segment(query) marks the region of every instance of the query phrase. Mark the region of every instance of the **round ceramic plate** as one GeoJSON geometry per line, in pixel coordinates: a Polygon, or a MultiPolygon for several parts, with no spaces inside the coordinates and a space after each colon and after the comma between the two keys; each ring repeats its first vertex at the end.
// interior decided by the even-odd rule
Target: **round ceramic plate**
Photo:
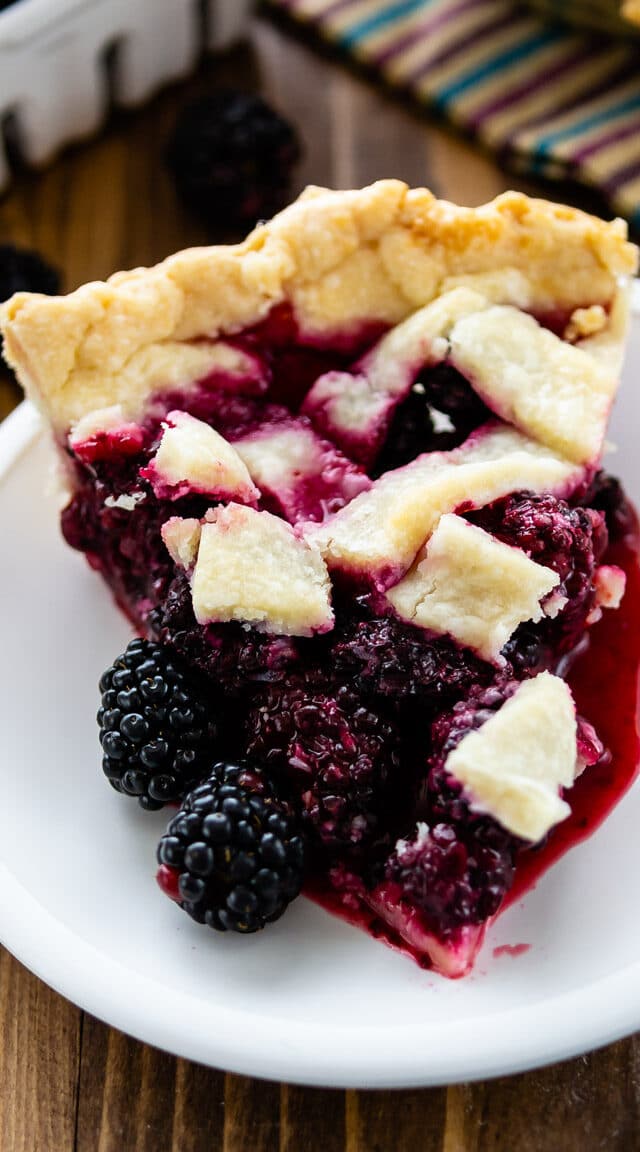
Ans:
{"type": "MultiPolygon", "coordinates": [[[[25,404],[0,428],[0,634],[2,638],[0,693],[2,832],[0,839],[0,939],[22,962],[64,995],[112,1025],[176,1054],[245,1074],[303,1083],[339,1086],[406,1086],[435,1084],[503,1074],[568,1057],[640,1028],[640,920],[635,913],[633,880],[640,871],[640,786],[632,789],[597,834],[564,857],[523,900],[493,925],[472,976],[453,983],[430,973],[301,898],[269,931],[249,939],[222,936],[202,930],[161,894],[154,883],[155,846],[167,818],[161,813],[147,814],[108,789],[100,771],[95,719],[98,675],[127,642],[129,631],[97,576],[60,540],[54,487],[48,480],[51,453],[33,410],[25,404]]],[[[640,461],[635,434],[639,424],[640,320],[635,320],[622,390],[610,433],[619,450],[609,467],[622,475],[633,497],[640,500],[640,461]]]]}

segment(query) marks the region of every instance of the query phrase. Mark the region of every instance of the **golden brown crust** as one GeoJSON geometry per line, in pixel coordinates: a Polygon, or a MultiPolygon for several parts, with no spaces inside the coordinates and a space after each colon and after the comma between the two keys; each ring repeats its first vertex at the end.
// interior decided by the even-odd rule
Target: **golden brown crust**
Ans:
{"type": "Polygon", "coordinates": [[[628,242],[623,221],[606,223],[579,211],[511,192],[476,210],[436,200],[431,193],[389,179],[362,190],[336,192],[311,187],[289,208],[253,232],[241,245],[184,250],[153,268],[118,273],[105,283],[89,283],[67,297],[51,298],[19,292],[0,309],[6,356],[27,391],[59,432],[95,408],[121,403],[127,415],[139,414],[151,392],[204,377],[226,349],[215,340],[259,322],[275,303],[290,300],[304,332],[323,335],[375,320],[393,325],[455,283],[478,284],[493,300],[537,311],[556,309],[566,312],[612,301],[618,277],[635,272],[638,250],[628,242]],[[209,344],[192,344],[194,338],[207,336],[209,344]]]}
{"type": "Polygon", "coordinates": [[[621,13],[622,17],[637,25],[640,25],[640,0],[623,0],[621,7],[621,13]]]}

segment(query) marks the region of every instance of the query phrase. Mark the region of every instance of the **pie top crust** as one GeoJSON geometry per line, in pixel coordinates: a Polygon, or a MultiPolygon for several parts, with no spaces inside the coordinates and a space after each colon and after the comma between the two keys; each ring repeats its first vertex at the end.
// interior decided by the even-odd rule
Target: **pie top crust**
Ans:
{"type": "Polygon", "coordinates": [[[303,340],[317,343],[369,324],[394,325],[454,286],[478,289],[492,304],[511,304],[536,315],[565,315],[571,335],[592,341],[594,354],[620,342],[621,333],[613,330],[618,278],[635,272],[638,252],[627,240],[624,221],[606,223],[574,209],[508,192],[479,209],[459,207],[392,179],[356,191],[334,191],[313,187],[269,223],[260,226],[240,245],[184,250],[152,268],[118,273],[104,283],[90,283],[64,298],[18,293],[0,309],[0,322],[6,357],[28,393],[60,434],[93,410],[121,403],[126,417],[135,418],[153,393],[218,374],[260,381],[260,364],[224,339],[263,320],[274,304],[291,303],[303,340]]]}

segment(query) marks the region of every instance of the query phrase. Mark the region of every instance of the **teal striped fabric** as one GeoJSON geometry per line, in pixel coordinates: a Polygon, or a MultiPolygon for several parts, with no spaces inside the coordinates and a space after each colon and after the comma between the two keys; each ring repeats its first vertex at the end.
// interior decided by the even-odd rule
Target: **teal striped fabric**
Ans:
{"type": "Polygon", "coordinates": [[[424,106],[434,108],[456,126],[494,151],[500,160],[536,177],[576,181],[599,191],[612,208],[640,230],[640,38],[616,39],[547,21],[528,6],[507,0],[265,0],[266,5],[300,22],[424,106]]]}

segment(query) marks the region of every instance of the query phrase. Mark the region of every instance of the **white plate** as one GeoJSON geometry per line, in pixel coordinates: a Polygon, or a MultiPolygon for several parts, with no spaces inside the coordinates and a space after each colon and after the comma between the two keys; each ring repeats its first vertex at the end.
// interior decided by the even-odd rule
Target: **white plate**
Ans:
{"type": "MultiPolygon", "coordinates": [[[[500,918],[490,933],[473,975],[453,983],[427,972],[302,898],[266,933],[247,939],[210,933],[196,925],[156,889],[154,850],[166,820],[162,812],[148,815],[110,790],[100,772],[95,720],[98,675],[128,640],[128,628],[83,558],[65,547],[59,535],[54,496],[45,490],[49,451],[31,407],[24,405],[0,428],[0,520],[3,544],[0,559],[0,728],[1,732],[0,939],[24,964],[70,999],[117,1028],[182,1056],[247,1074],[302,1083],[341,1086],[413,1086],[489,1077],[565,1058],[640,1028],[640,918],[636,913],[635,879],[640,873],[640,787],[633,788],[602,828],[587,842],[567,854],[523,901],[500,918]],[[493,956],[496,946],[529,943],[525,954],[493,956]]],[[[612,466],[640,499],[640,457],[636,444],[640,402],[634,383],[640,371],[640,321],[635,322],[623,388],[610,433],[621,448],[612,466]]]]}

